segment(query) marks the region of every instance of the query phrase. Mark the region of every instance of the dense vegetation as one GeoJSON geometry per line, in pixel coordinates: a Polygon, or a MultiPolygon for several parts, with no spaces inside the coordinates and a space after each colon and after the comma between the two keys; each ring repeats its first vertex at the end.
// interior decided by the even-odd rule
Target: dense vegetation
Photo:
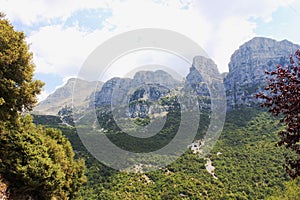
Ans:
{"type": "Polygon", "coordinates": [[[13,26],[5,19],[3,14],[0,13],[0,112],[0,176],[9,188],[5,190],[10,199],[49,199],[53,198],[64,199],[73,199],[80,186],[85,180],[84,172],[85,166],[83,160],[74,160],[74,153],[70,143],[67,138],[62,135],[61,131],[34,125],[30,116],[21,116],[22,112],[31,110],[37,101],[36,95],[40,93],[43,82],[33,79],[34,65],[32,61],[32,56],[25,41],[25,36],[23,32],[15,31],[13,26]]]}
{"type": "Polygon", "coordinates": [[[13,26],[4,18],[4,14],[0,13],[0,83],[0,123],[7,120],[12,121],[18,119],[18,113],[24,110],[31,110],[37,101],[36,95],[40,93],[43,83],[38,80],[33,80],[34,65],[32,61],[32,54],[27,50],[29,49],[27,44],[25,41],[25,36],[23,32],[15,31],[13,26]]]}
{"type": "Polygon", "coordinates": [[[72,198],[78,189],[85,180],[84,171],[85,166],[83,160],[74,161],[74,153],[70,143],[66,138],[62,136],[61,131],[49,128],[44,128],[40,126],[36,127],[31,121],[31,116],[26,116],[21,119],[20,130],[10,129],[2,129],[0,137],[0,150],[1,154],[0,165],[0,172],[10,184],[13,193],[17,194],[18,193],[31,196],[37,199],[50,199],[54,196],[63,199],[72,198]]]}
{"type": "MultiPolygon", "coordinates": [[[[68,124],[72,124],[70,118],[71,114],[68,108],[60,112],[61,118],[53,116],[34,116],[34,124],[30,116],[21,116],[22,111],[32,109],[43,84],[39,81],[33,80],[33,70],[32,55],[28,50],[23,32],[16,32],[6,19],[0,14],[0,147],[0,177],[8,181],[11,197],[17,200],[23,194],[35,199],[78,199],[82,200],[103,199],[267,199],[298,199],[300,188],[299,179],[291,180],[284,168],[284,158],[294,154],[287,149],[275,147],[279,138],[277,133],[284,130],[277,119],[270,117],[266,112],[252,108],[241,108],[237,110],[228,112],[224,129],[221,136],[213,150],[205,159],[187,149],[183,155],[170,165],[155,171],[144,173],[129,173],[125,171],[117,171],[105,166],[91,156],[81,143],[74,127],[64,125],[60,119],[67,120],[68,124]],[[209,160],[215,168],[214,176],[206,169],[209,160]],[[85,165],[83,160],[86,160],[87,169],[84,176],[85,165]],[[84,184],[86,175],[88,181],[84,184]]],[[[120,130],[115,125],[109,113],[99,113],[99,120],[108,130],[107,135],[114,143],[129,151],[131,147],[140,152],[146,152],[153,149],[143,149],[145,145],[142,140],[137,142],[135,138],[129,137],[120,130]]],[[[180,115],[175,105],[174,111],[169,112],[167,122],[162,131],[150,140],[149,146],[155,149],[159,148],[172,140],[180,122],[180,115]]],[[[205,133],[209,123],[209,109],[202,113],[196,139],[201,139],[205,133]]],[[[138,125],[145,125],[149,123],[148,117],[134,121],[138,125]]]]}
{"type": "MultiPolygon", "coordinates": [[[[74,128],[53,124],[50,126],[59,127],[70,140],[78,155],[86,159],[87,170],[86,174],[88,181],[81,189],[76,199],[264,199],[268,198],[272,199],[277,198],[279,193],[283,198],[296,197],[300,188],[299,182],[292,182],[284,169],[284,154],[288,153],[285,148],[279,148],[275,146],[278,139],[277,131],[285,129],[279,125],[279,121],[271,117],[265,111],[249,108],[243,108],[240,110],[228,112],[224,129],[220,138],[213,150],[209,156],[215,169],[216,179],[207,171],[205,165],[207,161],[194,154],[189,150],[175,162],[160,170],[144,173],[135,174],[117,171],[104,166],[90,155],[83,147],[78,137],[74,128]],[[240,114],[245,112],[245,116],[240,114]]],[[[200,129],[198,137],[202,136],[208,121],[203,120],[200,125],[204,128],[200,129]]]]}

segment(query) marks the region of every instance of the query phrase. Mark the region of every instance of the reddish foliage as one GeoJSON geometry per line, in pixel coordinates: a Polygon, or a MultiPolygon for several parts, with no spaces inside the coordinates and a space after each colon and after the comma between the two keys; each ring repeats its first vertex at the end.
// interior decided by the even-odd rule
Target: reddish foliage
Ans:
{"type": "Polygon", "coordinates": [[[279,65],[277,67],[274,71],[270,72],[266,71],[265,73],[269,76],[268,82],[268,86],[265,87],[265,92],[263,92],[256,94],[256,98],[264,99],[265,101],[261,105],[261,107],[267,107],[272,114],[272,115],[281,117],[281,122],[286,124],[286,131],[282,131],[279,133],[280,139],[278,143],[279,147],[283,145],[287,148],[291,149],[296,153],[296,157],[286,157],[287,164],[286,169],[289,175],[293,178],[295,178],[300,175],[300,146],[299,142],[300,136],[300,50],[298,49],[294,55],[290,56],[290,65],[286,67],[279,65]]]}

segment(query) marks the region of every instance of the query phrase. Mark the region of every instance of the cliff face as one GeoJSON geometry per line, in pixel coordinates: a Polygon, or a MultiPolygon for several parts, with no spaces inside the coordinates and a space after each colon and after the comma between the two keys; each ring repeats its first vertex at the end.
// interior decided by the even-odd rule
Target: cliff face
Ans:
{"type": "Polygon", "coordinates": [[[133,79],[125,78],[113,78],[106,82],[102,87],[101,91],[96,92],[95,96],[94,101],[91,102],[90,106],[95,106],[95,108],[98,108],[110,106],[129,105],[129,111],[128,115],[133,118],[138,117],[143,118],[147,117],[152,114],[164,112],[164,110],[162,107],[158,106],[160,98],[165,96],[173,89],[179,86],[180,82],[172,77],[170,74],[161,70],[158,70],[154,72],[150,71],[142,71],[138,72],[134,75],[133,79]]]}
{"type": "Polygon", "coordinates": [[[34,111],[38,111],[42,114],[56,114],[62,107],[71,106],[73,86],[76,80],[80,82],[79,87],[75,96],[83,109],[103,107],[113,105],[129,105],[130,116],[146,116],[146,113],[156,112],[165,112],[161,107],[156,109],[149,107],[150,104],[154,105],[162,97],[173,95],[171,91],[175,91],[180,92],[183,87],[190,88],[200,97],[204,97],[206,102],[199,102],[201,107],[209,107],[207,100],[210,96],[206,81],[205,82],[204,77],[215,78],[224,77],[224,84],[226,92],[227,104],[227,108],[231,109],[243,105],[251,106],[259,101],[252,96],[262,90],[265,84],[266,77],[264,73],[265,70],[272,71],[278,64],[285,65],[289,65],[289,57],[296,49],[300,48],[300,46],[292,43],[286,40],[280,41],[260,37],[256,37],[242,45],[232,54],[229,66],[229,72],[225,73],[220,76],[216,64],[210,59],[200,56],[195,57],[189,73],[186,77],[185,83],[178,81],[166,72],[161,70],[153,71],[138,71],[132,79],[126,78],[113,78],[103,84],[101,90],[101,83],[90,82],[86,82],[79,79],[70,79],[64,87],[58,89],[39,105],[34,111]],[[100,85],[95,93],[88,88],[94,89],[97,84],[100,85]]]}
{"type": "Polygon", "coordinates": [[[169,74],[166,72],[161,70],[153,71],[139,71],[134,75],[133,79],[125,78],[113,78],[104,83],[101,90],[95,94],[95,106],[97,107],[106,105],[110,105],[112,98],[116,98],[114,96],[118,98],[124,98],[127,94],[129,92],[133,90],[137,89],[142,86],[149,85],[158,85],[170,89],[175,88],[180,85],[180,82],[175,79],[169,74]]]}
{"type": "Polygon", "coordinates": [[[203,76],[207,77],[212,78],[216,77],[219,73],[217,66],[212,60],[202,56],[197,56],[193,59],[193,63],[188,74],[186,78],[186,84],[188,84],[195,92],[198,96],[203,96],[205,97],[210,96],[209,91],[207,85],[207,80],[203,76]]]}
{"type": "Polygon", "coordinates": [[[235,51],[231,58],[229,65],[229,72],[225,78],[224,83],[226,90],[227,99],[227,103],[229,108],[236,106],[243,105],[247,105],[249,106],[258,101],[252,96],[256,93],[262,90],[265,84],[266,77],[264,73],[265,69],[266,70],[270,71],[275,69],[278,64],[285,65],[289,65],[289,57],[296,49],[300,47],[299,45],[296,45],[286,40],[278,42],[275,40],[266,38],[256,37],[239,47],[239,49],[235,51]]]}

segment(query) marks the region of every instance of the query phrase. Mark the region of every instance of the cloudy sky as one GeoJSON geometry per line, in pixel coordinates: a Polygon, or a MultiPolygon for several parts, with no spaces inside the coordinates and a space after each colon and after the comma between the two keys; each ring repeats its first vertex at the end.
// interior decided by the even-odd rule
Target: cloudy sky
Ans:
{"type": "MultiPolygon", "coordinates": [[[[34,54],[34,62],[36,66],[35,77],[46,83],[41,99],[45,97],[68,79],[77,75],[83,63],[91,52],[98,46],[112,37],[125,32],[141,28],[160,28],[175,31],[193,40],[203,48],[218,66],[220,72],[228,71],[228,64],[231,55],[240,45],[256,36],[269,37],[278,40],[288,39],[292,42],[300,44],[300,1],[296,0],[177,0],[112,0],[108,1],[102,0],[66,0],[62,1],[56,0],[0,0],[0,11],[4,12],[16,29],[25,32],[31,50],[34,54]]],[[[129,56],[122,65],[139,65],[140,58],[129,56]]],[[[113,70],[109,76],[118,75],[117,70],[115,75],[113,70]]]]}

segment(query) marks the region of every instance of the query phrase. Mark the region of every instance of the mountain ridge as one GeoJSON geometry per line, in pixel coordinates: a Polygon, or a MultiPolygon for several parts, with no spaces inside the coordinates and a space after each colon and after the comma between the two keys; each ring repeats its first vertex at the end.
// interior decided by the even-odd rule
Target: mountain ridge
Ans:
{"type": "Polygon", "coordinates": [[[103,83],[98,81],[94,81],[90,82],[79,78],[75,78],[73,77],[68,80],[65,85],[62,86],[58,88],[44,100],[38,103],[38,104],[34,109],[33,113],[35,114],[52,115],[58,115],[59,110],[63,108],[64,107],[72,107],[73,101],[73,92],[75,83],[77,82],[77,84],[76,93],[74,93],[74,98],[80,99],[77,101],[82,107],[86,107],[89,103],[91,96],[95,90],[95,86],[99,84],[99,89],[103,83]]]}
{"type": "MultiPolygon", "coordinates": [[[[226,91],[227,105],[229,109],[244,105],[251,106],[259,101],[252,96],[263,89],[265,82],[265,76],[264,71],[273,69],[279,64],[285,65],[289,64],[289,56],[300,46],[287,40],[277,41],[273,39],[262,37],[255,37],[240,46],[231,56],[229,64],[229,71],[220,75],[224,78],[224,84],[226,91]]],[[[101,87],[97,88],[97,91],[87,90],[85,86],[93,89],[98,82],[86,82],[75,78],[68,80],[67,84],[62,87],[57,89],[54,93],[50,95],[36,107],[35,112],[42,114],[51,114],[56,115],[62,107],[71,105],[72,93],[70,89],[75,81],[83,81],[82,83],[78,84],[82,88],[76,88],[79,96],[74,95],[85,108],[94,106],[109,105],[111,100],[111,96],[114,88],[119,84],[119,92],[125,91],[130,85],[136,87],[140,84],[155,83],[161,83],[169,88],[175,88],[180,86],[180,82],[175,79],[169,73],[162,70],[153,71],[140,71],[136,73],[132,79],[124,78],[114,77],[104,83],[100,83],[101,87]],[[84,90],[84,95],[81,94],[84,90]]],[[[211,59],[199,56],[195,56],[191,67],[186,79],[199,96],[209,96],[209,92],[207,86],[203,82],[203,78],[194,65],[202,65],[204,71],[200,72],[213,76],[219,73],[216,65],[211,59]]]]}

